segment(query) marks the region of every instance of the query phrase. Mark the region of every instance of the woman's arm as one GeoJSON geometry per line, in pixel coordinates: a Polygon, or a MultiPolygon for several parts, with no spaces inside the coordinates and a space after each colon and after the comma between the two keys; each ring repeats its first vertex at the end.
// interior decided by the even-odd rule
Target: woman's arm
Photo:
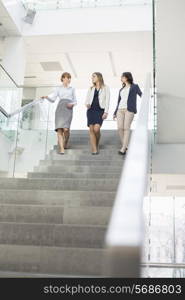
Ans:
{"type": "Polygon", "coordinates": [[[121,91],[120,89],[118,96],[118,98],[116,108],[113,115],[113,119],[116,119],[116,117],[119,105],[121,99],[120,92],[121,91]]]}
{"type": "Polygon", "coordinates": [[[73,94],[73,102],[74,100],[73,105],[77,105],[77,101],[75,88],[74,87],[72,92],[73,94]]]}
{"type": "Polygon", "coordinates": [[[56,100],[58,96],[58,88],[55,88],[53,92],[47,96],[44,96],[40,98],[46,99],[50,102],[54,103],[56,100]]]}
{"type": "Polygon", "coordinates": [[[105,89],[106,95],[106,100],[105,109],[105,113],[108,114],[110,102],[110,88],[106,86],[106,91],[105,89]]]}
{"type": "Polygon", "coordinates": [[[76,105],[77,105],[77,102],[76,95],[74,87],[72,90],[72,100],[73,102],[72,103],[68,103],[67,106],[70,110],[71,109],[76,105]]]}
{"type": "Polygon", "coordinates": [[[141,92],[139,85],[137,85],[137,93],[141,98],[142,94],[142,90],[141,92]]]}
{"type": "Polygon", "coordinates": [[[89,108],[91,107],[90,102],[91,88],[90,88],[87,93],[85,104],[86,107],[89,108]]]}

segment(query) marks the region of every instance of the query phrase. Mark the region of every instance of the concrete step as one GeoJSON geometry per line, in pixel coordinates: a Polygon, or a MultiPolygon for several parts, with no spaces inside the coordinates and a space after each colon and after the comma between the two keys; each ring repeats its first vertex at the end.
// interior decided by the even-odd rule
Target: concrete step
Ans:
{"type": "Polygon", "coordinates": [[[61,173],[57,173],[41,172],[29,172],[27,177],[30,178],[40,178],[38,179],[47,178],[69,178],[73,179],[82,178],[102,178],[106,178],[110,179],[110,178],[114,179],[114,178],[116,179],[120,177],[120,173],[95,173],[93,172],[89,173],[71,172],[70,173],[68,172],[61,171],[61,173]]]}
{"type": "Polygon", "coordinates": [[[90,166],[86,165],[82,166],[74,165],[70,165],[70,169],[66,164],[65,166],[61,165],[51,166],[38,166],[34,168],[34,172],[40,172],[57,173],[62,173],[66,172],[67,174],[70,170],[70,172],[79,173],[84,173],[88,174],[95,173],[102,173],[103,170],[104,174],[109,173],[114,173],[121,174],[121,173],[123,166],[122,164],[115,166],[117,167],[111,166],[104,166],[102,167],[99,163],[99,166],[95,166],[91,165],[90,166]]]}
{"type": "MultiPolygon", "coordinates": [[[[83,155],[88,155],[88,157],[91,153],[90,149],[74,149],[70,148],[66,150],[65,149],[65,153],[68,155],[74,155],[78,156],[83,155]]],[[[109,156],[109,155],[114,157],[115,155],[116,157],[118,156],[118,152],[119,148],[114,147],[114,150],[113,148],[107,149],[100,149],[100,154],[98,155],[105,156],[109,156]]],[[[54,147],[56,148],[52,150],[50,150],[49,155],[56,155],[58,152],[58,148],[54,147]]]]}
{"type": "Polygon", "coordinates": [[[76,190],[91,191],[95,190],[98,191],[116,191],[118,184],[119,179],[105,179],[107,178],[99,179],[93,179],[95,178],[87,179],[62,179],[58,178],[52,179],[36,179],[14,178],[0,178],[0,189],[12,189],[19,190],[17,189],[25,190],[29,189],[38,190],[71,190],[78,191],[76,190]]]}
{"type": "Polygon", "coordinates": [[[0,177],[4,178],[7,177],[8,177],[8,172],[6,171],[0,171],[0,177]]]}
{"type": "Polygon", "coordinates": [[[116,160],[98,160],[94,159],[88,160],[69,160],[65,159],[53,160],[41,160],[40,162],[40,166],[69,166],[100,166],[101,163],[102,168],[105,166],[114,166],[112,167],[122,166],[124,161],[125,160],[121,157],[120,159],[116,160]]]}
{"type": "Polygon", "coordinates": [[[16,223],[0,222],[0,244],[8,244],[44,246],[68,247],[87,248],[102,248],[104,244],[104,239],[106,230],[106,226],[82,225],[72,225],[46,224],[16,223]]]}
{"type": "Polygon", "coordinates": [[[112,155],[105,155],[100,153],[100,154],[95,156],[90,153],[85,155],[80,154],[78,155],[74,153],[75,154],[69,154],[69,156],[67,152],[66,151],[65,155],[61,155],[57,153],[54,153],[51,155],[46,156],[46,160],[52,161],[53,160],[57,160],[55,161],[61,160],[59,161],[69,160],[74,161],[78,160],[83,161],[116,161],[123,162],[123,156],[116,154],[114,156],[112,155]]]}
{"type": "Polygon", "coordinates": [[[14,205],[0,204],[0,222],[6,222],[11,223],[9,222],[21,223],[58,224],[88,225],[107,225],[109,221],[111,210],[111,208],[107,207],[67,207],[55,205],[54,206],[42,205],[41,206],[37,205],[14,205]]]}
{"type": "MultiPolygon", "coordinates": [[[[82,150],[80,151],[88,151],[90,154],[91,150],[91,147],[89,143],[87,142],[82,143],[81,141],[77,142],[70,141],[72,140],[70,138],[69,144],[69,148],[71,149],[66,150],[66,154],[68,150],[78,151],[82,150]]],[[[101,144],[100,149],[100,153],[103,150],[111,151],[111,150],[115,152],[116,154],[116,150],[118,151],[120,149],[121,145],[120,143],[109,144],[106,142],[105,144],[101,144]]],[[[57,146],[55,149],[54,147],[54,151],[56,151],[58,150],[57,146]]]]}
{"type": "MultiPolygon", "coordinates": [[[[114,136],[110,137],[102,137],[100,141],[100,145],[104,147],[111,145],[113,145],[114,146],[119,144],[120,143],[119,138],[118,136],[114,136]]],[[[90,142],[89,137],[74,137],[70,136],[69,143],[70,145],[74,145],[78,144],[85,145],[88,147],[90,147],[90,142]]]]}
{"type": "MultiPolygon", "coordinates": [[[[30,273],[34,273],[38,278],[40,273],[42,277],[48,277],[48,275],[55,276],[58,274],[59,277],[67,277],[63,274],[67,274],[67,276],[97,276],[102,275],[103,264],[103,260],[106,250],[93,248],[94,249],[84,248],[72,248],[37,246],[18,245],[14,245],[0,244],[0,268],[1,272],[0,277],[2,276],[3,272],[10,273],[16,272],[27,273],[23,277],[33,277],[30,273]]],[[[16,273],[9,277],[19,277],[16,273]]]]}
{"type": "MultiPolygon", "coordinates": [[[[81,136],[89,135],[89,129],[87,128],[82,130],[80,129],[74,130],[76,129],[71,130],[71,135],[78,136],[80,135],[81,136]]],[[[118,131],[115,129],[101,129],[102,135],[106,135],[111,136],[109,135],[113,135],[118,131]]]]}
{"type": "Polygon", "coordinates": [[[65,191],[67,190],[60,191],[38,190],[12,190],[6,189],[8,190],[0,190],[0,204],[8,204],[13,205],[17,204],[30,205],[60,205],[70,207],[90,206],[107,207],[111,207],[113,204],[115,196],[115,192],[99,191],[65,191]]]}

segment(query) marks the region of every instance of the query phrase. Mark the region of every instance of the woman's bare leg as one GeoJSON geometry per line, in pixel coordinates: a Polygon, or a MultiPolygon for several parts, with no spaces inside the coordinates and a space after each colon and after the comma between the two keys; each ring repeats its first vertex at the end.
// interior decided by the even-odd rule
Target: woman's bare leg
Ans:
{"type": "Polygon", "coordinates": [[[64,148],[67,149],[68,145],[68,143],[70,135],[70,129],[68,128],[64,128],[63,132],[64,130],[64,148]]]}
{"type": "Polygon", "coordinates": [[[96,138],[96,142],[97,152],[99,148],[100,137],[101,137],[100,129],[100,125],[99,124],[95,124],[94,127],[94,131],[96,138]]]}
{"type": "Polygon", "coordinates": [[[58,139],[59,149],[59,153],[64,153],[64,136],[63,129],[58,129],[57,132],[58,139]]]}
{"type": "Polygon", "coordinates": [[[90,125],[89,128],[90,141],[91,145],[92,153],[96,153],[97,151],[97,143],[96,136],[94,130],[94,125],[90,125]]]}

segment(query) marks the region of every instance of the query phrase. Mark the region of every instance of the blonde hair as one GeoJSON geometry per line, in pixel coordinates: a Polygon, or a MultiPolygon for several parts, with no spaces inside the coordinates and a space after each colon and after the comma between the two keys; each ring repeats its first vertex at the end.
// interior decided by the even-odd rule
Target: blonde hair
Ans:
{"type": "MultiPolygon", "coordinates": [[[[93,75],[96,75],[98,79],[100,86],[100,88],[104,87],[105,85],[104,81],[103,76],[100,72],[94,72],[93,75]]],[[[94,82],[93,87],[96,85],[94,82]]]]}

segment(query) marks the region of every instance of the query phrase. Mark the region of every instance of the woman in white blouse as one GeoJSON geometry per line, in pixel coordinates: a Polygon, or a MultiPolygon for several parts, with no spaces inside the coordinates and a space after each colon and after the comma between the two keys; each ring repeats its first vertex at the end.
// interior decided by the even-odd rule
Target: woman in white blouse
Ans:
{"type": "Polygon", "coordinates": [[[55,114],[55,131],[57,132],[59,149],[59,154],[64,154],[65,150],[66,149],[67,149],[70,133],[70,127],[73,115],[73,108],[77,103],[75,92],[74,88],[70,86],[71,79],[71,75],[66,72],[62,74],[61,79],[62,85],[56,88],[53,93],[52,93],[47,96],[43,96],[42,98],[45,98],[51,102],[55,102],[58,97],[60,100],[57,107],[55,114]]]}
{"type": "Polygon", "coordinates": [[[131,72],[124,72],[121,77],[122,87],[119,92],[117,104],[113,117],[115,120],[117,117],[117,123],[121,144],[121,148],[118,153],[122,155],[125,155],[127,151],[129,142],[130,130],[131,125],[134,118],[134,114],[138,113],[137,112],[137,95],[142,96],[142,93],[138,85],[134,83],[133,77],[131,72]]]}

